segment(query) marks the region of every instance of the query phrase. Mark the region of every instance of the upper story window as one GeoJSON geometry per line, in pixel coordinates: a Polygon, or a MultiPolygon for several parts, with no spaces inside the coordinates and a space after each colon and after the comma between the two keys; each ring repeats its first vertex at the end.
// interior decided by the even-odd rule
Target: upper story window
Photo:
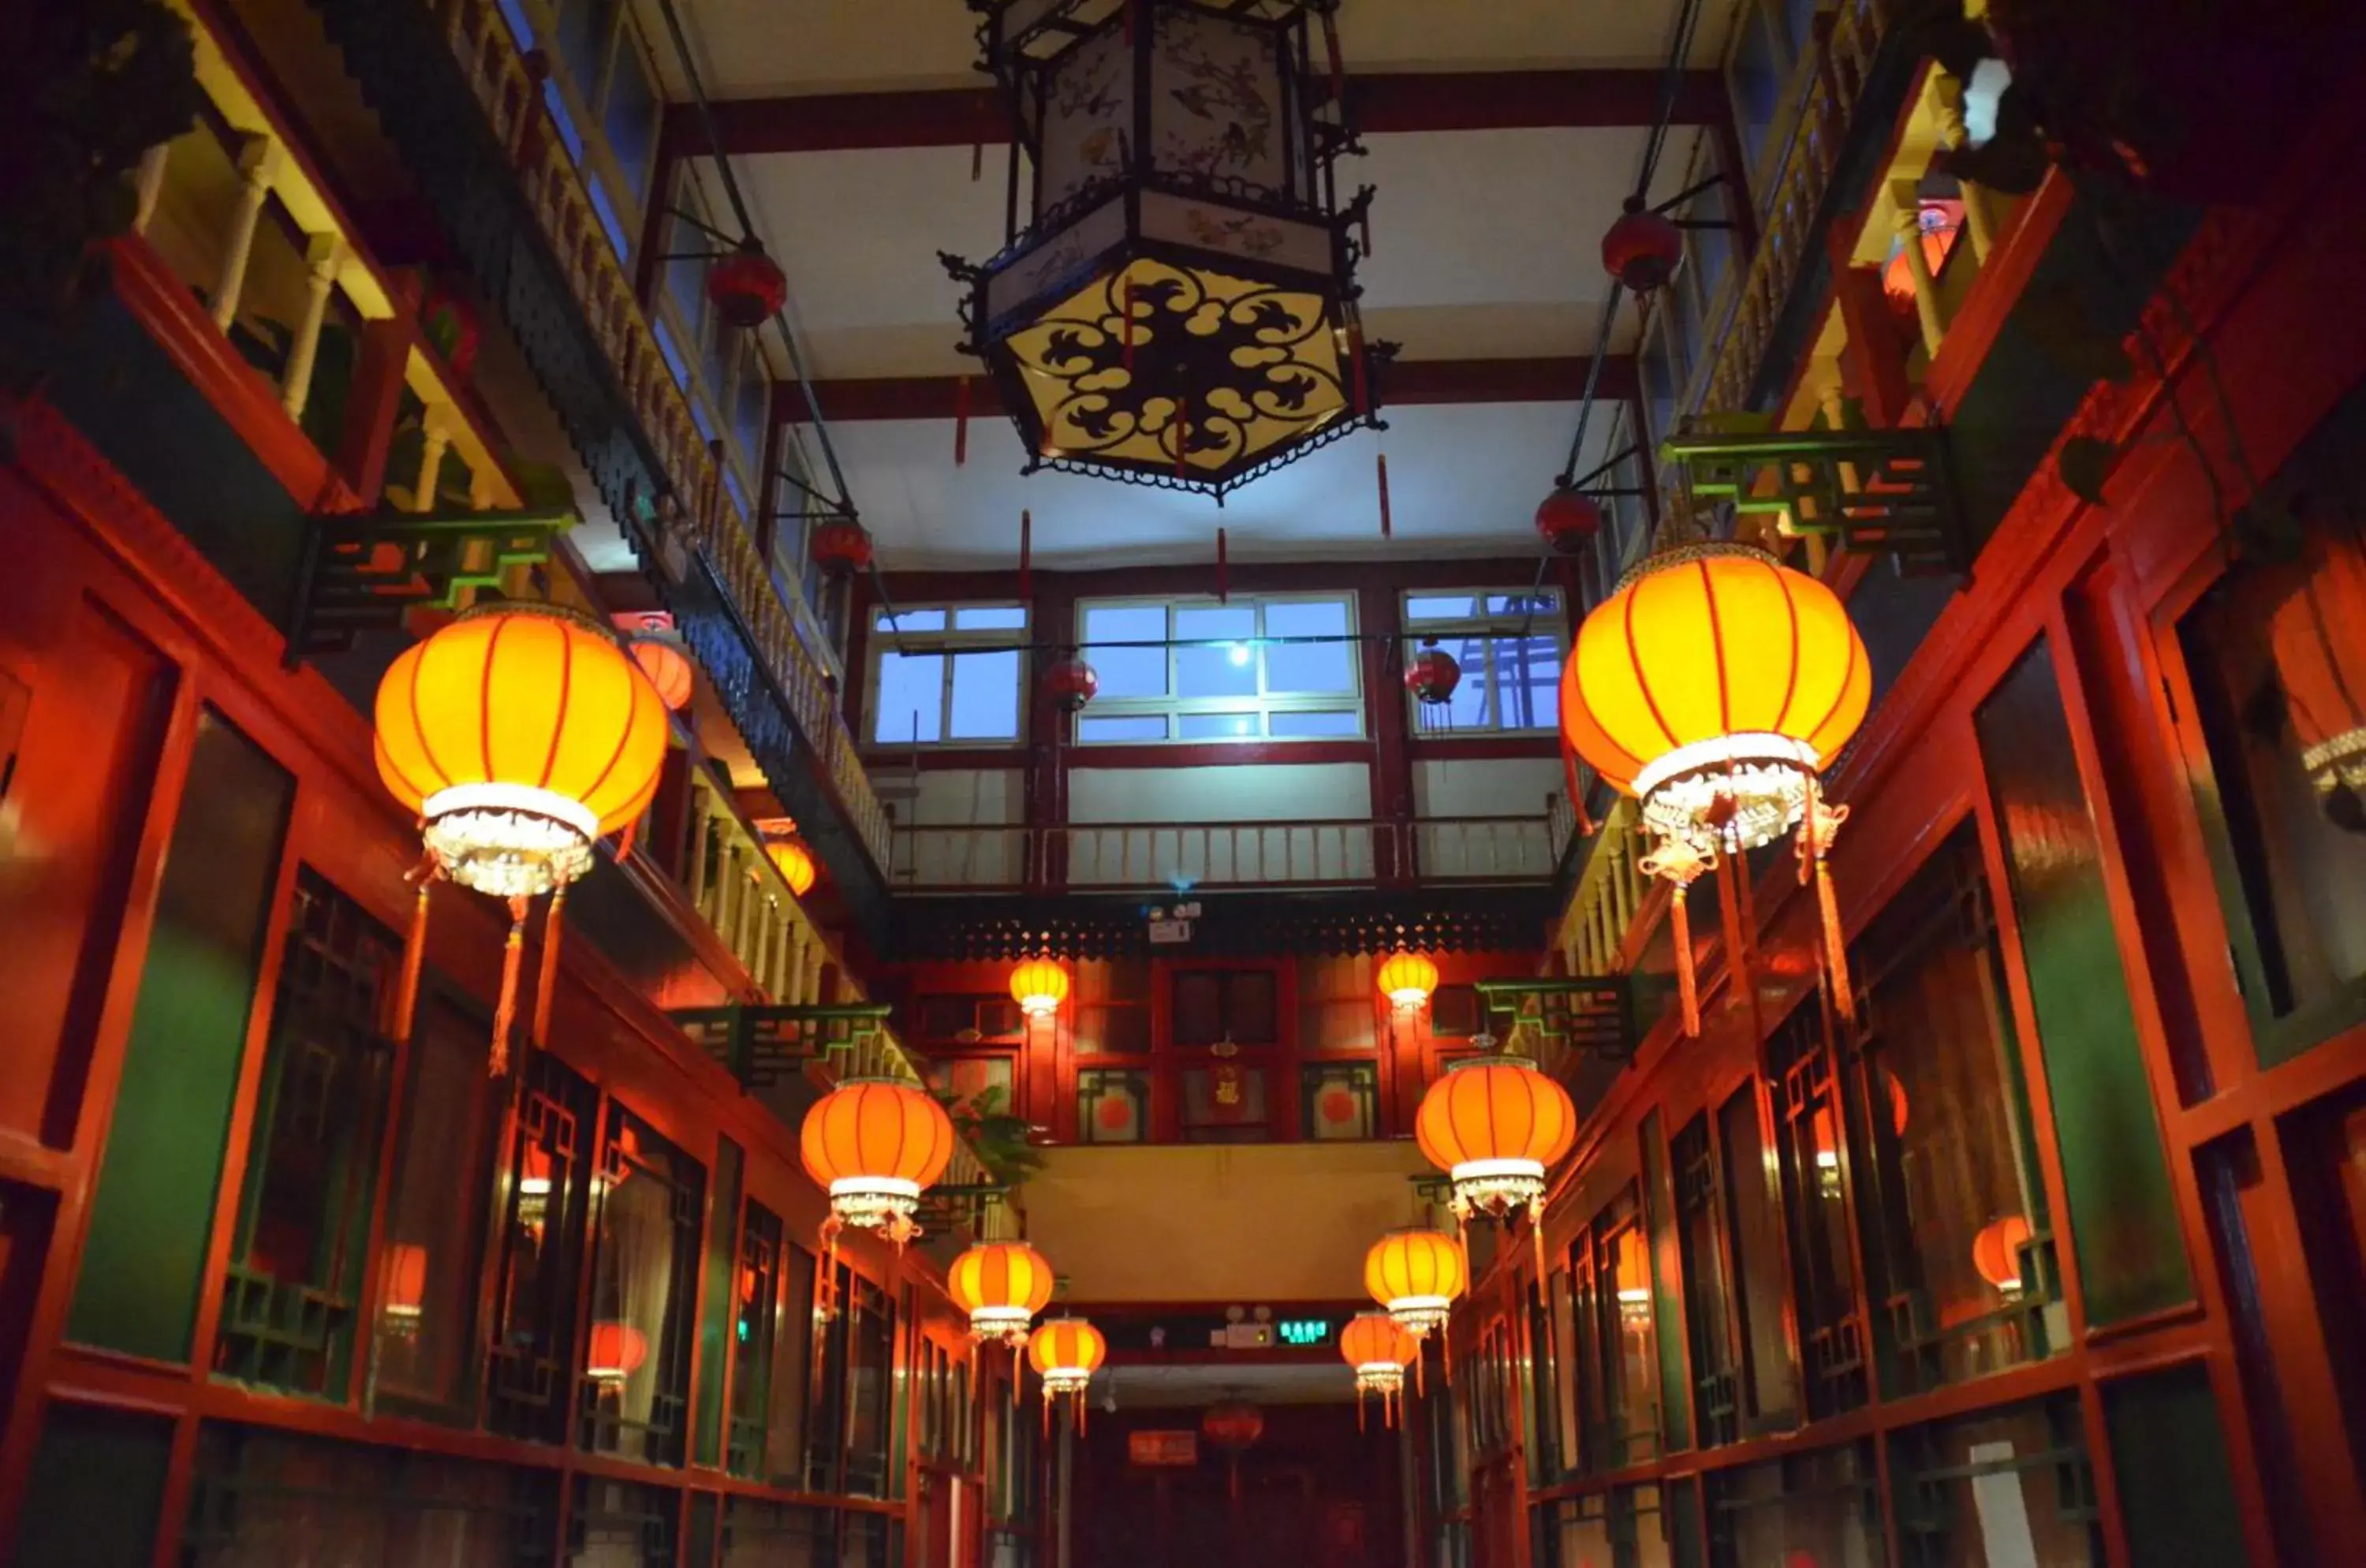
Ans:
{"type": "Polygon", "coordinates": [[[1338,593],[1209,599],[1087,601],[1079,604],[1080,641],[1098,678],[1098,694],[1076,727],[1079,742],[1245,740],[1359,737],[1365,733],[1353,597],[1338,593]]]}
{"type": "Polygon", "coordinates": [[[1403,615],[1408,638],[1436,643],[1459,663],[1462,676],[1448,703],[1415,705],[1414,728],[1421,733],[1550,731],[1558,723],[1558,691],[1566,637],[1560,594],[1551,588],[1531,592],[1508,590],[1405,594],[1403,615]]]}
{"type": "Polygon", "coordinates": [[[868,734],[879,745],[990,744],[1017,742],[1023,734],[1022,674],[1030,611],[1020,604],[921,605],[873,614],[868,734]]]}
{"type": "Polygon", "coordinates": [[[648,199],[663,99],[652,57],[628,6],[618,0],[501,0],[501,9],[522,51],[543,49],[553,68],[545,85],[545,98],[561,142],[582,173],[588,196],[619,258],[630,259],[643,206],[648,199]]]}

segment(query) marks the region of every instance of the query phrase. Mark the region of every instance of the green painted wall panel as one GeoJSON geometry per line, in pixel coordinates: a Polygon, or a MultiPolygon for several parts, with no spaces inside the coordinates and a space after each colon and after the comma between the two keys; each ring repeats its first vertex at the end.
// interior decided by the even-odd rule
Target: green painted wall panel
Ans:
{"type": "Polygon", "coordinates": [[[2090,1325],[2106,1325],[2190,1302],[2195,1290],[2101,871],[2100,838],[2077,766],[2069,724],[2050,650],[2041,638],[1979,708],[1975,720],[2003,844],[2040,1040],[2078,1269],[2090,1325]]]}
{"type": "Polygon", "coordinates": [[[2105,1414],[2132,1568],[2179,1568],[2205,1563],[2217,1568],[2237,1568],[2249,1561],[2239,1522],[2229,1457],[2215,1399],[2203,1367],[2191,1363],[2162,1371],[2113,1381],[2103,1391],[2105,1414]]]}
{"type": "Polygon", "coordinates": [[[149,1568],[169,1464],[173,1427],[161,1417],[60,1404],[51,1405],[33,1461],[15,1549],[6,1561],[29,1568],[149,1568]]]}
{"type": "Polygon", "coordinates": [[[723,1456],[725,1375],[738,1316],[737,1284],[738,1228],[744,1162],[743,1150],[727,1136],[719,1138],[708,1230],[705,1241],[704,1303],[697,1339],[695,1463],[706,1466],[720,1465],[723,1456]]]}
{"type": "Polygon", "coordinates": [[[294,786],[292,778],[242,735],[209,712],[203,716],[170,846],[67,1331],[73,1340],[177,1363],[188,1359],[216,1196],[294,786]]]}

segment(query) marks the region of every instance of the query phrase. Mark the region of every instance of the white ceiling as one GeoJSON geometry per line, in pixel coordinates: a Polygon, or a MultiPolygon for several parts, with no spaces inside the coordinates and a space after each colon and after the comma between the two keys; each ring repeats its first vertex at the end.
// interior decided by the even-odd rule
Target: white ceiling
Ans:
{"type": "MultiPolygon", "coordinates": [[[[972,422],[966,466],[952,466],[951,423],[938,421],[850,422],[829,427],[835,448],[885,564],[900,570],[1015,567],[1021,509],[1031,512],[1033,564],[1053,569],[1205,559],[1213,566],[1216,528],[1224,527],[1229,559],[1398,558],[1508,552],[1533,542],[1533,513],[1563,463],[1577,415],[1575,402],[1401,406],[1384,410],[1389,431],[1352,434],[1233,493],[1221,509],[1208,498],[1051,470],[1022,478],[1025,451],[1013,427],[1002,418],[972,422]],[[1388,457],[1393,538],[1380,537],[1375,454],[1388,457]]],[[[1587,467],[1607,456],[1608,420],[1598,418],[1589,426],[1587,467]]]]}
{"type": "MultiPolygon", "coordinates": [[[[1348,437],[1235,492],[1220,511],[1210,500],[1066,474],[1019,475],[1024,454],[1007,418],[973,420],[966,467],[954,468],[950,421],[838,422],[828,428],[851,495],[889,570],[1013,565],[1020,510],[1032,510],[1036,561],[1049,567],[1212,559],[1217,526],[1239,559],[1514,552],[1533,546],[1532,512],[1562,464],[1576,419],[1573,402],[1384,408],[1391,431],[1348,437]],[[1379,539],[1373,456],[1388,454],[1396,538],[1379,539]]],[[[1402,343],[1403,361],[1567,356],[1594,352],[1607,288],[1598,244],[1633,182],[1648,133],[1620,127],[1370,135],[1366,156],[1341,163],[1341,187],[1373,185],[1372,254],[1359,271],[1368,334],[1402,343]]],[[[732,164],[790,285],[789,314],[817,379],[959,376],[979,367],[957,351],[959,290],[936,259],[941,249],[980,261],[1002,247],[1007,148],[987,147],[976,174],[967,146],[740,156],[732,164]]],[[[719,97],[978,85],[975,14],[960,0],[679,0],[708,90],[719,97]]],[[[1346,0],[1339,23],[1349,72],[1655,66],[1665,51],[1676,0],[1346,0]]],[[[1656,194],[1673,188],[1700,133],[1687,129],[1670,137],[1656,194]]],[[[1710,0],[1694,62],[1711,62],[1727,23],[1725,0],[1710,0]]],[[[1633,352],[1638,316],[1628,306],[1611,330],[1608,352],[1633,352]]],[[[1586,462],[1607,456],[1608,410],[1595,412],[1586,462]]]]}
{"type": "MultiPolygon", "coordinates": [[[[724,97],[978,85],[975,16],[962,0],[805,0],[792,6],[775,0],[676,0],[709,93],[724,97]]],[[[1350,71],[1448,71],[1520,68],[1653,66],[1664,60],[1675,0],[1345,0],[1338,21],[1343,57],[1350,71]]],[[[1728,5],[1711,0],[1704,33],[1722,33],[1728,5]]],[[[653,43],[664,39],[662,21],[651,15],[643,23],[653,43]]],[[[1714,49],[1705,40],[1695,51],[1696,63],[1708,63],[1714,49]]]]}
{"type": "Polygon", "coordinates": [[[1343,1361],[1333,1359],[1321,1363],[1180,1363],[1131,1364],[1105,1369],[1094,1382],[1089,1398],[1098,1409],[1113,1395],[1119,1410],[1203,1406],[1231,1399],[1268,1405],[1347,1402],[1354,1397],[1354,1371],[1343,1361]]]}

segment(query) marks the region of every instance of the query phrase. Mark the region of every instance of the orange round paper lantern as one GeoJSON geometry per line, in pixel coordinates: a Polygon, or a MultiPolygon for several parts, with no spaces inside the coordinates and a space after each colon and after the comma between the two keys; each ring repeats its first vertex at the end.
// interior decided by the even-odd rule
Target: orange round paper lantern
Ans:
{"type": "Polygon", "coordinates": [[[645,1364],[648,1350],[646,1337],[640,1330],[621,1322],[603,1321],[592,1324],[585,1363],[586,1375],[599,1383],[620,1383],[645,1364]]]}
{"type": "Polygon", "coordinates": [[[833,1224],[880,1231],[899,1247],[920,1233],[916,1221],[921,1192],[941,1177],[955,1147],[956,1136],[948,1113],[926,1089],[908,1082],[885,1077],[846,1079],[806,1111],[800,1134],[801,1160],[807,1174],[828,1193],[833,1224]]]}
{"type": "Polygon", "coordinates": [[[1436,987],[1439,976],[1436,964],[1420,953],[1398,953],[1387,959],[1381,965],[1377,977],[1378,987],[1400,1011],[1413,1011],[1425,1005],[1436,987]]]}
{"type": "Polygon", "coordinates": [[[1029,1360],[1042,1380],[1046,1400],[1057,1394],[1081,1394],[1105,1359],[1107,1348],[1102,1334],[1083,1318],[1065,1317],[1046,1321],[1029,1341],[1029,1360]]]}
{"type": "Polygon", "coordinates": [[[627,645],[632,658],[670,711],[679,712],[688,705],[695,688],[694,670],[682,639],[668,625],[652,625],[632,635],[627,645]]]}
{"type": "Polygon", "coordinates": [[[1569,1152],[1578,1129],[1572,1100],[1560,1084],[1522,1057],[1482,1055],[1455,1064],[1428,1088],[1415,1117],[1416,1142],[1424,1154],[1452,1180],[1451,1206],[1459,1216],[1481,1211],[1498,1218],[1545,1197],[1547,1168],[1569,1152]]]}
{"type": "Polygon", "coordinates": [[[504,601],[472,609],[398,656],[380,682],[375,705],[377,764],[390,793],[422,818],[422,836],[445,876],[504,899],[550,892],[589,871],[594,841],[638,818],[655,793],[669,736],[666,711],[656,689],[603,626],[572,611],[551,605],[504,601]]]}
{"type": "Polygon", "coordinates": [[[817,879],[817,869],[810,851],[800,838],[794,836],[781,836],[768,840],[765,846],[767,855],[794,897],[802,898],[815,886],[817,879]]]}
{"type": "Polygon", "coordinates": [[[1563,671],[1560,696],[1561,732],[1570,748],[1624,794],[1639,798],[1651,849],[1638,866],[1673,885],[1671,914],[1685,1030],[1696,1035],[1699,1021],[1684,892],[1699,874],[1797,826],[1802,861],[1814,866],[1836,1010],[1853,1020],[1837,909],[1823,865],[1846,810],[1821,801],[1818,774],[1857,731],[1871,701],[1868,653],[1840,599],[1819,580],[1791,570],[1755,547],[1702,542],[1667,550],[1642,562],[1582,623],[1563,671]]]}
{"type": "Polygon", "coordinates": [[[420,1244],[399,1243],[389,1247],[386,1267],[386,1282],[383,1294],[385,1315],[400,1325],[415,1325],[422,1314],[428,1267],[428,1250],[420,1244]]]}
{"type": "Polygon", "coordinates": [[[1651,1297],[1650,1263],[1647,1246],[1640,1229],[1632,1225],[1618,1234],[1614,1255],[1614,1292],[1623,1314],[1632,1318],[1648,1314],[1651,1297]]]}
{"type": "Polygon", "coordinates": [[[1035,1314],[1048,1305],[1054,1290],[1054,1274],[1046,1258],[1022,1242],[986,1242],[970,1247],[955,1259],[947,1273],[947,1291],[954,1304],[966,1314],[974,1337],[1000,1340],[1012,1345],[1024,1344],[1035,1314]]]}
{"type": "Polygon", "coordinates": [[[1996,1289],[2009,1294],[2018,1293],[2022,1288],[2019,1251],[2031,1240],[2033,1232],[2025,1217],[2011,1213],[1989,1224],[1975,1237],[1971,1258],[1979,1275],[1996,1289]]]}
{"type": "Polygon", "coordinates": [[[1380,1393],[1385,1400],[1402,1390],[1405,1370],[1421,1354],[1418,1339],[1385,1312],[1367,1312],[1355,1315],[1340,1333],[1341,1358],[1354,1370],[1358,1393],[1380,1393]]]}
{"type": "Polygon", "coordinates": [[[2349,832],[2366,831],[2366,652],[2358,629],[2366,624],[2366,539],[2357,525],[2339,520],[2311,518],[2300,562],[2262,580],[2282,595],[2268,617],[2276,685],[2281,689],[2304,769],[2328,819],[2349,832]]]}
{"type": "Polygon", "coordinates": [[[1453,1303],[1468,1288],[1468,1267],[1457,1239],[1424,1226],[1395,1231],[1382,1237],[1367,1253],[1364,1280],[1369,1292],[1397,1324],[1419,1338],[1446,1325],[1453,1303]]]}
{"type": "Polygon", "coordinates": [[[1014,970],[1010,982],[1010,994],[1030,1019],[1054,1015],[1070,992],[1071,980],[1064,966],[1051,958],[1037,958],[1021,962],[1014,970]]]}

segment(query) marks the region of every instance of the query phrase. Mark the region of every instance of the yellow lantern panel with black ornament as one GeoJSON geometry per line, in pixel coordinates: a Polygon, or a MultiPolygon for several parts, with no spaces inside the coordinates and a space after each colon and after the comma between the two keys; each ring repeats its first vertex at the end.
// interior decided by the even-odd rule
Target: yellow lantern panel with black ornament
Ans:
{"type": "Polygon", "coordinates": [[[1822,798],[1820,776],[1865,720],[1871,695],[1870,660],[1842,603],[1828,586],[1751,546],[1708,541],[1667,549],[1640,563],[1581,624],[1561,677],[1560,724],[1569,747],[1614,786],[1638,800],[1651,848],[1639,867],[1673,886],[1672,915],[1686,1031],[1696,1034],[1699,1021],[1684,893],[1697,877],[1797,828],[1802,876],[1817,881],[1836,1005],[1853,1014],[1826,858],[1848,810],[1822,798]]]}

